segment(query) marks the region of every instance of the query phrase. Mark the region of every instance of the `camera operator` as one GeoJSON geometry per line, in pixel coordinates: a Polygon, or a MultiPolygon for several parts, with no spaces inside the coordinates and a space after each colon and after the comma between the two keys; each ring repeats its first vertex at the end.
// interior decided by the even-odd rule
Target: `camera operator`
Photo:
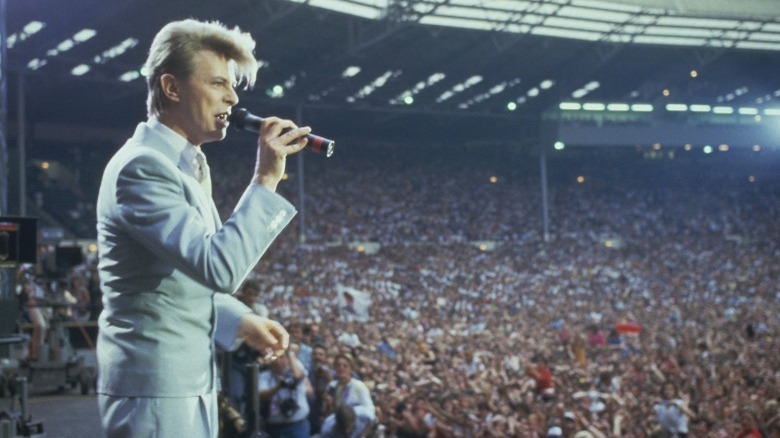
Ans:
{"type": "Polygon", "coordinates": [[[309,411],[307,396],[313,392],[305,368],[297,358],[298,344],[291,344],[287,352],[275,360],[264,370],[260,372],[258,380],[258,394],[261,406],[260,410],[265,420],[266,431],[272,438],[281,437],[309,438],[310,426],[307,418],[309,411]]]}

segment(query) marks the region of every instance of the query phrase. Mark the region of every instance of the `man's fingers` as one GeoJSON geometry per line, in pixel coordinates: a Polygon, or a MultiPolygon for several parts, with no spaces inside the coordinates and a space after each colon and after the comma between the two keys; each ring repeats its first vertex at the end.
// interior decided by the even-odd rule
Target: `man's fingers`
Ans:
{"type": "MultiPolygon", "coordinates": [[[[305,147],[306,141],[305,136],[311,132],[311,127],[299,127],[291,121],[274,117],[270,117],[265,119],[263,123],[267,126],[266,132],[269,140],[277,140],[283,146],[299,146],[302,142],[305,147]]],[[[278,142],[272,142],[275,146],[278,142]]]]}
{"type": "Polygon", "coordinates": [[[242,328],[244,335],[244,339],[255,349],[263,355],[266,359],[276,357],[284,353],[289,344],[289,335],[282,325],[273,320],[249,314],[246,318],[246,324],[242,328]]]}
{"type": "Polygon", "coordinates": [[[281,347],[285,350],[289,347],[289,335],[282,325],[275,321],[270,321],[273,323],[270,329],[270,331],[274,337],[274,338],[278,340],[281,347]]]}
{"type": "Polygon", "coordinates": [[[283,354],[289,346],[289,335],[282,325],[275,321],[271,320],[266,320],[266,323],[263,328],[264,330],[264,336],[267,342],[267,348],[272,351],[272,357],[275,358],[283,354]]]}

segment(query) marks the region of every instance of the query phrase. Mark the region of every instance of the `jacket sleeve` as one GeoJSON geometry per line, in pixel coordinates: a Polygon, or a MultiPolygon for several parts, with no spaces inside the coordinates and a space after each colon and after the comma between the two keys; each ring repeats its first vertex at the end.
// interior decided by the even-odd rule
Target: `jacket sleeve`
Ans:
{"type": "Polygon", "coordinates": [[[220,349],[226,351],[232,351],[236,349],[241,345],[241,341],[237,336],[239,324],[244,315],[251,313],[251,309],[234,297],[228,294],[214,294],[214,300],[216,315],[215,342],[220,349]]]}
{"type": "Polygon", "coordinates": [[[120,220],[125,223],[124,229],[140,242],[190,277],[215,291],[230,293],[235,291],[273,241],[296,214],[295,208],[282,197],[260,185],[248,186],[230,217],[216,233],[211,233],[196,203],[190,200],[192,195],[187,188],[184,173],[157,151],[146,151],[133,157],[123,166],[118,175],[116,198],[120,220]]]}

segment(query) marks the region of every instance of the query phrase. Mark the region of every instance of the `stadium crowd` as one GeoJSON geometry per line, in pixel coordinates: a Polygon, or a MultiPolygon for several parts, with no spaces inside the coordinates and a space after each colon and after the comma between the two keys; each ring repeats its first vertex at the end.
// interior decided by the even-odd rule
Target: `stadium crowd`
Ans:
{"type": "MultiPolygon", "coordinates": [[[[316,376],[334,376],[333,362],[339,354],[351,358],[354,375],[370,389],[376,419],[365,436],[430,437],[780,437],[780,222],[780,184],[715,170],[696,162],[677,164],[592,162],[592,168],[553,166],[549,196],[550,229],[546,240],[542,230],[542,203],[535,165],[495,156],[482,161],[467,157],[434,155],[410,158],[390,153],[382,159],[334,156],[333,163],[307,157],[304,227],[297,220],[259,263],[250,281],[260,289],[258,304],[285,325],[303,327],[293,340],[322,352],[323,358],[300,357],[313,383],[316,376]],[[344,307],[345,287],[371,299],[366,311],[344,307]]],[[[211,160],[217,205],[224,217],[237,201],[220,194],[239,193],[250,176],[231,173],[231,152],[211,160]]],[[[294,203],[300,203],[296,179],[279,186],[294,203]]],[[[308,403],[315,404],[318,384],[308,403]]],[[[290,165],[291,180],[297,167],[290,165]]]]}

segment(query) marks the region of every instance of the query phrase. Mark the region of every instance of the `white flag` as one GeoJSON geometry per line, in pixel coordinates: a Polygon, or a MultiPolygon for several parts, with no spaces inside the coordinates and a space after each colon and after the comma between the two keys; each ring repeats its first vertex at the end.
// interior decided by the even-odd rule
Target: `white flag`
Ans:
{"type": "Polygon", "coordinates": [[[351,319],[363,322],[367,322],[370,318],[369,312],[369,308],[371,304],[371,295],[370,293],[341,285],[337,285],[338,301],[338,307],[343,319],[351,319]]]}

